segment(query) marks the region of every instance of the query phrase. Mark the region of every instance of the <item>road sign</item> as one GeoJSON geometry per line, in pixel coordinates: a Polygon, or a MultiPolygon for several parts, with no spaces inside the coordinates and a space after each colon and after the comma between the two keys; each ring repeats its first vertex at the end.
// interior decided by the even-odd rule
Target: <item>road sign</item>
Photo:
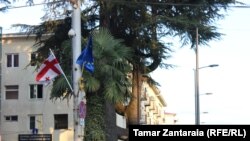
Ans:
{"type": "Polygon", "coordinates": [[[84,101],[81,101],[79,105],[79,117],[81,118],[85,118],[86,116],[86,105],[84,101]]]}

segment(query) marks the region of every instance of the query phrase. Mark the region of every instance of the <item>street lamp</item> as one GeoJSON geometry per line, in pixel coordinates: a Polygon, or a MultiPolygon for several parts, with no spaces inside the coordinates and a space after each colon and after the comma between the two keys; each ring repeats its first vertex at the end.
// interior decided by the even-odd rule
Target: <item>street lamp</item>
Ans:
{"type": "Polygon", "coordinates": [[[200,69],[210,67],[218,67],[220,65],[216,64],[212,64],[210,65],[197,68],[200,69]]]}
{"type": "MultiPolygon", "coordinates": [[[[200,124],[200,108],[199,95],[200,97],[199,88],[199,70],[205,68],[212,67],[216,67],[220,65],[214,64],[211,65],[206,66],[202,67],[197,68],[199,69],[194,69],[195,85],[195,124],[198,125],[200,124]]],[[[213,93],[204,93],[206,94],[202,94],[205,95],[210,95],[213,93]]]]}
{"type": "Polygon", "coordinates": [[[200,113],[199,106],[199,70],[205,68],[212,67],[216,67],[219,65],[217,64],[212,64],[207,66],[199,67],[199,47],[198,49],[199,38],[198,27],[196,27],[196,46],[195,50],[196,60],[196,68],[194,69],[195,85],[195,124],[198,125],[200,124],[200,115],[199,111],[200,113]]]}
{"type": "Polygon", "coordinates": [[[212,95],[214,93],[202,93],[204,94],[199,94],[202,95],[212,95]]]}

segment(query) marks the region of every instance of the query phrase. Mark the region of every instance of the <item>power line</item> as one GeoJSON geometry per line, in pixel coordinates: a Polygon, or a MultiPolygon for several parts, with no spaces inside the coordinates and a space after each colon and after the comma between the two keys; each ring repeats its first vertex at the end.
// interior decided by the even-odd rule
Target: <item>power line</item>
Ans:
{"type": "Polygon", "coordinates": [[[42,5],[50,4],[62,2],[64,1],[55,1],[57,2],[52,2],[42,3],[27,5],[18,6],[8,7],[10,6],[1,7],[0,10],[3,9],[7,10],[8,9],[13,9],[24,8],[37,6],[42,5]]]}
{"type": "Polygon", "coordinates": [[[7,5],[7,9],[11,9],[24,8],[36,6],[47,4],[48,3],[40,3],[38,4],[26,5],[20,6],[8,7],[7,5]]]}
{"type": "MultiPolygon", "coordinates": [[[[129,4],[133,3],[134,4],[143,4],[158,5],[174,6],[187,6],[198,7],[209,6],[209,4],[197,4],[181,3],[176,3],[160,2],[149,2],[139,1],[141,2],[135,1],[128,1],[130,2],[126,1],[116,0],[111,0],[110,2],[122,3],[129,4]]],[[[233,6],[233,5],[226,6],[219,4],[215,5],[218,7],[227,7],[242,8],[250,8],[250,5],[237,5],[233,6]]]]}
{"type": "MultiPolygon", "coordinates": [[[[128,1],[130,2],[126,1],[117,0],[113,0],[109,2],[119,3],[128,4],[144,4],[157,5],[174,6],[186,6],[197,7],[201,7],[208,6],[208,4],[192,4],[176,3],[169,3],[153,2],[144,2],[128,1]]],[[[62,2],[64,1],[58,1],[54,2],[42,3],[29,5],[17,6],[11,7],[5,6],[7,7],[1,7],[0,10],[3,9],[10,9],[25,8],[35,6],[43,5],[48,4],[50,4],[62,2]]],[[[220,7],[237,8],[250,8],[250,5],[234,5],[236,6],[232,5],[226,6],[221,5],[217,5],[215,6],[220,7]]]]}

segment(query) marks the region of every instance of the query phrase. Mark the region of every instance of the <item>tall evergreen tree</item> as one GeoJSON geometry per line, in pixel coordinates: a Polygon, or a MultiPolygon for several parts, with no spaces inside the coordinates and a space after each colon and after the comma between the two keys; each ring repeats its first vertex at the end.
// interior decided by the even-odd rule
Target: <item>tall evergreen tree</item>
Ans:
{"type": "MultiPolygon", "coordinates": [[[[227,10],[230,4],[238,3],[234,0],[156,0],[121,0],[117,1],[109,0],[94,0],[90,6],[85,7],[82,13],[82,31],[83,37],[87,33],[90,26],[93,28],[105,27],[109,29],[114,37],[124,40],[126,46],[130,47],[133,51],[131,63],[133,68],[132,73],[132,96],[129,105],[125,105],[123,102],[117,101],[116,109],[119,114],[126,115],[128,119],[128,124],[139,124],[138,109],[138,98],[140,94],[141,86],[141,79],[143,74],[148,74],[159,67],[163,67],[167,68],[172,65],[162,62],[169,57],[171,53],[171,43],[162,42],[161,39],[175,36],[179,36],[181,39],[180,41],[184,46],[189,44],[192,49],[196,43],[196,34],[195,29],[199,27],[199,44],[208,44],[210,40],[220,39],[222,34],[216,31],[217,27],[213,25],[215,21],[223,18],[224,15],[219,11],[222,9],[227,10]]],[[[35,28],[37,33],[45,33],[40,31],[46,29],[46,31],[53,26],[57,29],[62,29],[61,24],[51,24],[52,22],[45,22],[50,24],[44,24],[43,28],[35,28]]],[[[55,48],[60,47],[63,42],[67,37],[60,36],[60,30],[54,33],[58,39],[55,48]]],[[[68,30],[69,23],[64,30],[68,30]]],[[[52,42],[46,42],[50,44],[56,44],[52,42]]]]}
{"type": "Polygon", "coordinates": [[[162,37],[166,38],[174,36],[179,36],[183,45],[190,44],[192,49],[196,43],[196,34],[195,29],[199,27],[199,44],[206,44],[211,40],[220,39],[221,33],[216,32],[216,27],[213,25],[216,20],[223,18],[223,16],[220,12],[221,9],[227,10],[229,5],[236,2],[233,0],[225,0],[221,1],[209,0],[187,0],[183,1],[175,0],[149,0],[145,1],[141,0],[137,1],[132,0],[120,1],[103,0],[101,1],[96,1],[100,6],[100,25],[109,28],[115,37],[124,39],[127,46],[131,47],[134,51],[133,65],[132,98],[129,105],[125,107],[121,104],[117,105],[117,112],[124,115],[128,116],[128,120],[129,124],[139,124],[139,112],[138,108],[139,102],[138,98],[141,90],[141,83],[142,75],[150,73],[159,67],[169,67],[169,65],[162,63],[164,59],[168,58],[171,51],[171,45],[161,42],[162,37]]]}

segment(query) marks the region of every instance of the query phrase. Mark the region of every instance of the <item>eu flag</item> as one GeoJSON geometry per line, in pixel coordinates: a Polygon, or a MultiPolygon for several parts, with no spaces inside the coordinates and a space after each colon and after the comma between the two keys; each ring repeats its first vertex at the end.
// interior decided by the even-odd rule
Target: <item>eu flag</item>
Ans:
{"type": "Polygon", "coordinates": [[[94,60],[92,52],[92,47],[93,45],[92,40],[92,36],[90,36],[88,40],[88,42],[86,46],[83,50],[80,55],[76,61],[76,63],[80,65],[82,67],[84,67],[84,69],[91,73],[93,73],[94,69],[94,60]]]}

